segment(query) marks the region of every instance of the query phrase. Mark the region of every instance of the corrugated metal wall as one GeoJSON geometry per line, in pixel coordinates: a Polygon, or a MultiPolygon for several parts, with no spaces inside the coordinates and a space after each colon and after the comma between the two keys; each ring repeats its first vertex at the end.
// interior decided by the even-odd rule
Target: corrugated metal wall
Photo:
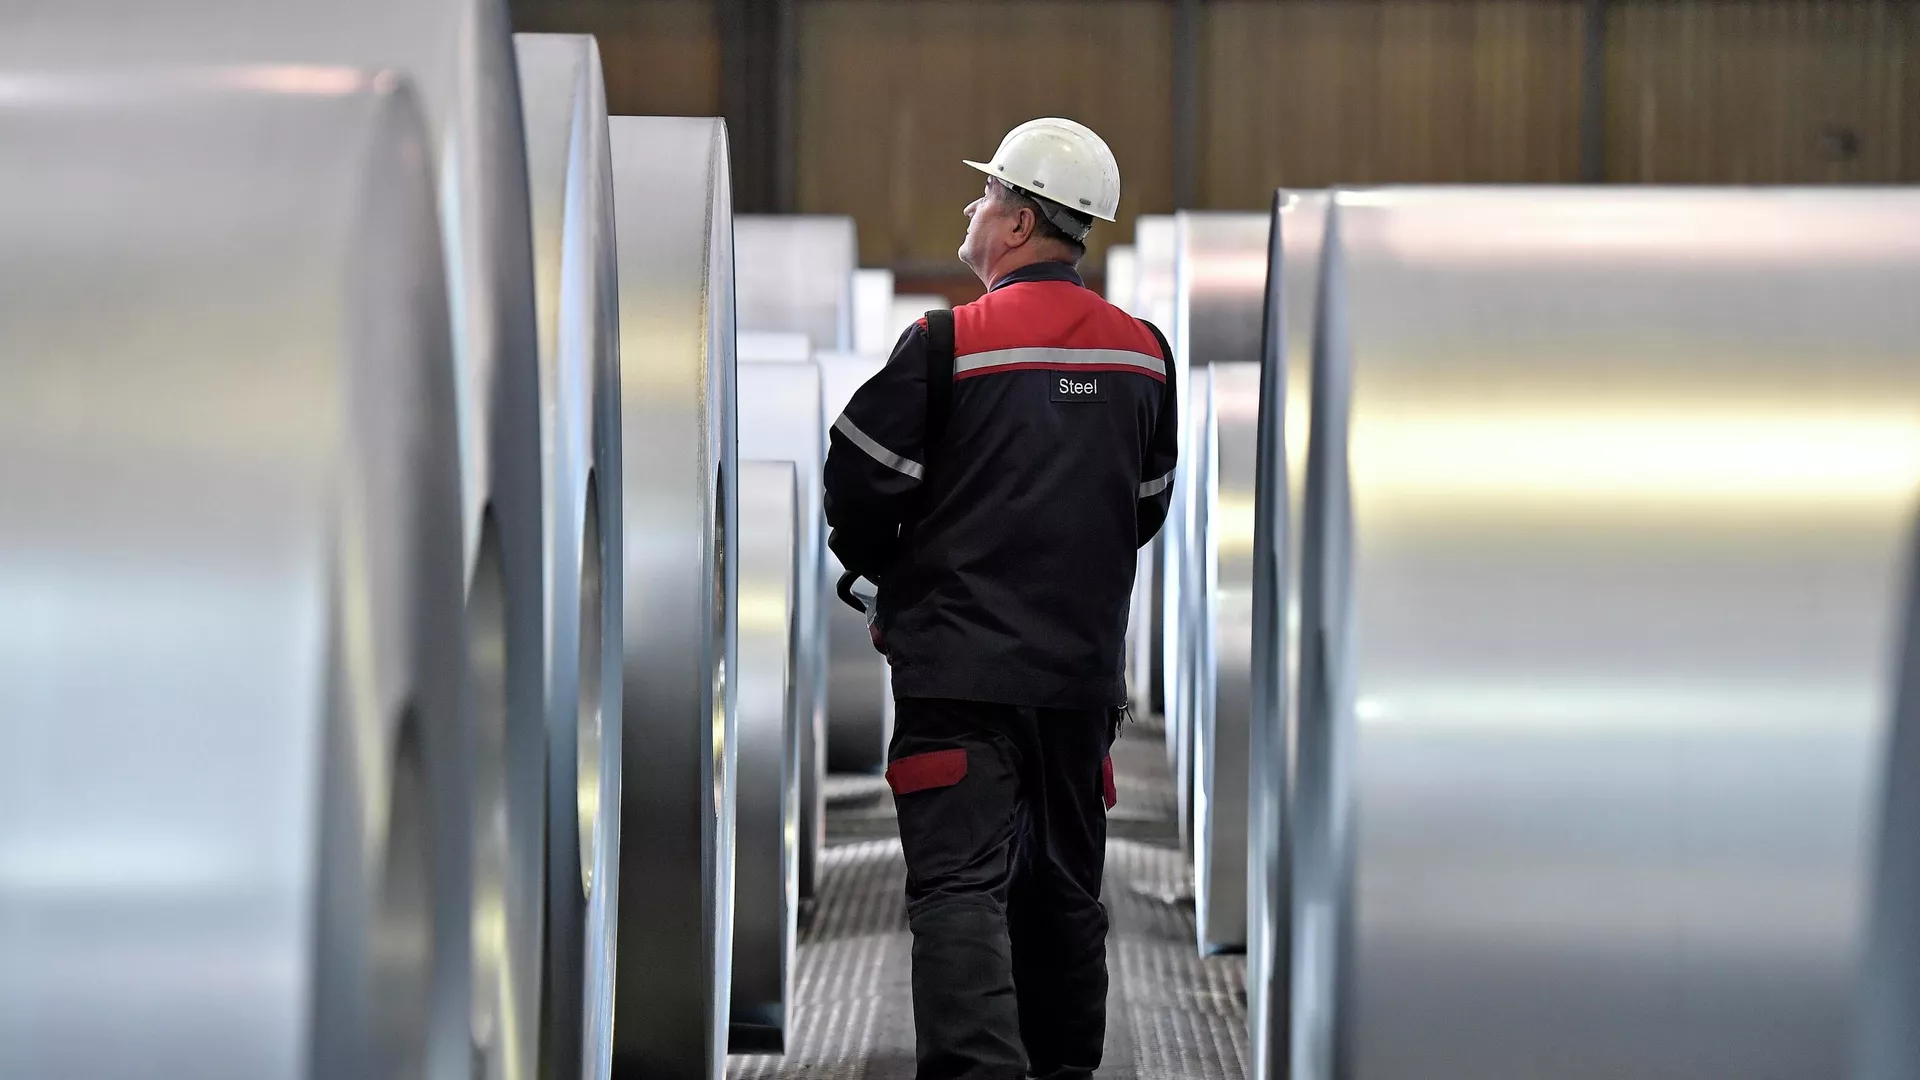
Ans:
{"type": "Polygon", "coordinates": [[[1649,182],[1876,182],[1920,180],[1920,6],[1906,0],[1615,0],[1608,24],[1606,166],[1609,180],[1649,182]]]}
{"type": "MultiPolygon", "coordinates": [[[[1070,115],[1103,133],[1121,161],[1127,213],[1165,212],[1171,206],[1170,5],[1160,0],[1024,0],[1014,3],[957,3],[944,0],[809,0],[800,6],[798,120],[799,204],[807,211],[855,214],[859,219],[862,261],[870,265],[950,267],[966,224],[959,211],[980,192],[982,177],[959,164],[962,157],[986,159],[1009,127],[1040,115],[1070,115]]],[[[1115,239],[1112,229],[1095,231],[1096,246],[1115,239]]]]}
{"type": "MultiPolygon", "coordinates": [[[[1123,228],[1095,230],[1097,246],[1129,234],[1131,217],[1172,208],[1172,0],[797,0],[796,182],[801,211],[851,213],[859,219],[863,262],[913,272],[949,271],[978,180],[957,159],[989,154],[1007,127],[1041,114],[1073,115],[1108,137],[1124,169],[1123,228]]],[[[1199,39],[1200,203],[1213,208],[1264,208],[1274,186],[1396,182],[1567,182],[1579,179],[1583,0],[1212,0],[1202,5],[1199,39]]],[[[1606,26],[1603,164],[1609,180],[1660,182],[1920,182],[1920,0],[1610,0],[1606,26]]],[[[714,114],[719,110],[719,53],[711,0],[514,0],[519,27],[599,34],[615,112],[714,114]]]]}
{"type": "Polygon", "coordinates": [[[1210,207],[1255,208],[1265,205],[1274,187],[1387,182],[1571,181],[1578,179],[1582,11],[1579,4],[1538,0],[1234,0],[1208,5],[1203,47],[1201,199],[1210,207]]]}

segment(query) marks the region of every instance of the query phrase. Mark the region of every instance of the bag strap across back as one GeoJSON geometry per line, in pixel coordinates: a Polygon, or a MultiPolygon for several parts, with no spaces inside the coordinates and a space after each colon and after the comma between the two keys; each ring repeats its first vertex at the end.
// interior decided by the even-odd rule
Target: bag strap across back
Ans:
{"type": "Polygon", "coordinates": [[[955,360],[954,317],[951,309],[936,309],[925,313],[929,344],[927,355],[927,406],[924,445],[925,454],[930,462],[944,435],[951,409],[955,360]]]}

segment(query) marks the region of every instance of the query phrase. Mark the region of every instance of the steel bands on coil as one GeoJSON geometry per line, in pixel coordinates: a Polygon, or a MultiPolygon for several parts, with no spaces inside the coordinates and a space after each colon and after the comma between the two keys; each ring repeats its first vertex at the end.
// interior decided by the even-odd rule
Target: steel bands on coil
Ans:
{"type": "Polygon", "coordinates": [[[739,453],[745,459],[791,462],[795,469],[798,494],[797,548],[800,570],[795,592],[797,646],[792,679],[800,741],[799,753],[797,886],[802,899],[815,895],[819,851],[825,845],[823,791],[824,751],[828,685],[828,603],[835,603],[827,570],[821,472],[825,454],[825,424],[820,367],[809,358],[800,363],[743,361],[738,367],[739,453]]]}
{"type": "Polygon", "coordinates": [[[733,949],[730,1048],[736,1052],[783,1052],[788,1021],[796,933],[800,732],[794,676],[798,654],[797,588],[799,571],[796,469],[790,461],[742,460],[739,498],[742,527],[739,578],[738,780],[737,900],[733,949]]]}
{"type": "Polygon", "coordinates": [[[261,4],[248,0],[189,0],[167,5],[128,0],[74,0],[11,19],[0,39],[0,64],[25,69],[120,67],[139,70],[208,63],[258,65],[250,79],[291,89],[324,90],[329,76],[310,72],[305,83],[275,83],[276,73],[289,64],[365,65],[402,71],[417,90],[437,172],[456,365],[470,648],[479,754],[475,784],[474,1052],[487,1075],[532,1077],[538,1040],[545,768],[544,605],[542,596],[540,437],[525,162],[515,67],[505,4],[498,0],[343,0],[332,3],[261,4]]]}
{"type": "MultiPolygon", "coordinates": [[[[874,649],[863,616],[836,598],[822,600],[827,609],[829,668],[826,768],[833,773],[879,773],[884,767],[894,717],[889,669],[883,657],[874,649]]],[[[860,386],[883,368],[886,358],[824,353],[817,358],[821,370],[824,413],[830,425],[860,386]]],[[[829,581],[837,580],[844,569],[830,551],[826,554],[829,581]]]]}
{"type": "Polygon", "coordinates": [[[1858,964],[1867,947],[1875,831],[1920,458],[1920,198],[1911,192],[1472,189],[1339,194],[1329,215],[1307,475],[1295,880],[1294,1076],[1445,1080],[1496,1076],[1741,1078],[1847,1075],[1861,1018],[1858,964]]]}
{"type": "Polygon", "coordinates": [[[620,302],[623,564],[622,790],[615,1072],[718,1079],[724,1074],[732,942],[736,740],[733,695],[739,531],[736,497],[733,280],[726,126],[716,119],[621,117],[610,120],[620,302]]]}
{"type": "Polygon", "coordinates": [[[543,534],[548,636],[546,946],[540,1070],[544,1076],[605,1078],[611,1069],[615,937],[618,878],[621,732],[621,486],[617,294],[605,92],[597,44],[587,36],[519,34],[515,37],[526,138],[537,304],[545,509],[543,534]]]}
{"type": "Polygon", "coordinates": [[[237,1080],[465,1074],[469,1069],[472,728],[464,663],[457,404],[428,138],[410,93],[392,76],[288,65],[273,71],[197,68],[170,75],[82,80],[13,75],[0,114],[0,520],[0,911],[0,1075],[94,1080],[165,1075],[237,1080]]]}

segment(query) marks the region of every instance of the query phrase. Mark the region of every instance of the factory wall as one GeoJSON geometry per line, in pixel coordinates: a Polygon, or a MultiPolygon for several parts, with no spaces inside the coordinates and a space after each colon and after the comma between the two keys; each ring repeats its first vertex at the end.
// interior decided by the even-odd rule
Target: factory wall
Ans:
{"type": "MultiPolygon", "coordinates": [[[[796,210],[851,214],[858,220],[862,261],[912,274],[948,273],[964,225],[958,212],[979,187],[957,158],[989,154],[1006,128],[1037,115],[1065,114],[1087,122],[1110,140],[1123,166],[1126,217],[1174,209],[1174,0],[793,0],[797,73],[793,107],[796,210]]],[[[1584,0],[1215,0],[1199,5],[1197,203],[1201,208],[1261,208],[1275,186],[1410,182],[1577,182],[1581,177],[1581,111],[1588,8],[1584,0]]],[[[1904,0],[1609,0],[1603,25],[1602,174],[1607,181],[1679,183],[1920,181],[1920,4],[1904,0]]],[[[601,41],[614,113],[710,114],[720,110],[720,47],[713,0],[514,0],[517,28],[597,33],[601,41]]],[[[1090,268],[1099,268],[1104,244],[1131,234],[1124,228],[1097,230],[1090,268]]]]}

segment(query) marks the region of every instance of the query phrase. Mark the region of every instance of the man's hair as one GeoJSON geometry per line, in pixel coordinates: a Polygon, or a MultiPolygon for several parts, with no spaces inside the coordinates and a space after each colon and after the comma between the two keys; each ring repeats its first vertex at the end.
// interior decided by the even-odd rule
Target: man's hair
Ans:
{"type": "Polygon", "coordinates": [[[1085,254],[1085,243],[1056,224],[1056,216],[1063,216],[1084,231],[1091,226],[1092,219],[1088,216],[1004,182],[998,181],[1008,198],[1018,206],[1023,206],[1034,213],[1036,234],[1042,238],[1056,240],[1070,252],[1070,258],[1064,261],[1076,267],[1085,254]]]}

